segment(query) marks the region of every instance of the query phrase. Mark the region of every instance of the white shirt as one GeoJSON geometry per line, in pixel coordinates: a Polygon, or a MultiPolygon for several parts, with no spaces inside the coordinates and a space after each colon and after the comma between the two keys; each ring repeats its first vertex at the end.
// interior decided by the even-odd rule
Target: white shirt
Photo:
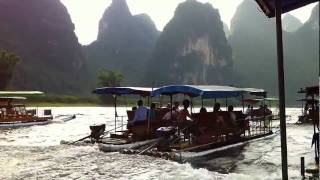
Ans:
{"type": "Polygon", "coordinates": [[[145,106],[140,106],[140,108],[139,106],[135,112],[135,115],[133,121],[134,122],[140,121],[144,121],[147,120],[148,108],[144,107],[145,106]]]}
{"type": "Polygon", "coordinates": [[[247,114],[247,115],[251,113],[251,109],[249,108],[247,108],[245,114],[247,114]]]}
{"type": "MultiPolygon", "coordinates": [[[[167,120],[171,120],[172,119],[171,116],[171,111],[168,112],[164,115],[162,119],[167,120]]],[[[176,110],[172,110],[172,114],[173,118],[177,118],[178,112],[179,114],[179,109],[174,109],[176,110]]]]}

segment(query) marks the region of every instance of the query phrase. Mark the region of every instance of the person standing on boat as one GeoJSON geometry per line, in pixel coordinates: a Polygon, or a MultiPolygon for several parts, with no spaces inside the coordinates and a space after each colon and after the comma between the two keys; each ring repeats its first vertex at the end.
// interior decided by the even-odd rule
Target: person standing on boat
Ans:
{"type": "Polygon", "coordinates": [[[148,110],[149,112],[148,108],[147,108],[143,106],[143,102],[143,101],[141,100],[137,101],[138,108],[135,112],[135,113],[134,117],[131,123],[131,125],[136,125],[144,122],[147,121],[148,117],[148,110]]]}

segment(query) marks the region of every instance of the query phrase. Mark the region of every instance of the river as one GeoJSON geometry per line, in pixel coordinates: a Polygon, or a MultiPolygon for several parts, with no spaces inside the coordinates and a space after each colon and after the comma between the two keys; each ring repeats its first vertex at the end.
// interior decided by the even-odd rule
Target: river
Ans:
{"type": "MultiPolygon", "coordinates": [[[[281,179],[280,135],[267,139],[253,142],[248,144],[237,151],[224,157],[215,158],[193,164],[186,163],[182,164],[152,157],[136,155],[127,155],[116,153],[106,153],[100,152],[96,146],[78,146],[60,145],[60,140],[76,140],[89,134],[89,125],[97,123],[107,123],[107,129],[112,129],[113,119],[113,108],[97,107],[61,107],[52,109],[53,116],[63,116],[72,114],[76,114],[77,118],[67,122],[63,122],[56,120],[50,124],[42,126],[36,126],[13,129],[0,129],[0,179],[96,179],[143,179],[147,180],[152,179],[188,179],[192,180],[213,179],[234,179],[238,180],[257,179],[281,179]]],[[[300,156],[306,156],[306,164],[312,163],[314,158],[313,151],[311,147],[311,141],[313,130],[312,125],[296,125],[297,117],[302,110],[293,108],[287,108],[287,115],[290,115],[287,125],[288,156],[289,162],[289,173],[290,179],[300,179],[300,156]]],[[[126,108],[119,108],[118,114],[125,114],[126,108]]]]}

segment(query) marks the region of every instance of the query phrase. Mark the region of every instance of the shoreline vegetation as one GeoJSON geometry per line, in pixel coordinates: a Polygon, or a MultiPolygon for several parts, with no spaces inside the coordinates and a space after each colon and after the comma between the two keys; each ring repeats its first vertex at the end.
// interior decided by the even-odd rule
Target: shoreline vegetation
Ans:
{"type": "MultiPolygon", "coordinates": [[[[41,96],[31,96],[27,97],[27,100],[23,103],[28,107],[114,107],[114,98],[111,96],[104,97],[102,98],[96,95],[81,96],[61,95],[46,94],[41,96]]],[[[117,100],[117,107],[132,107],[136,105],[136,101],[141,98],[137,96],[119,96],[117,100]]],[[[161,101],[164,107],[170,102],[169,98],[165,97],[161,99],[157,97],[149,99],[149,103],[154,102],[160,104],[161,101]]],[[[234,99],[229,99],[227,103],[237,107],[242,107],[241,101],[234,99]]],[[[204,100],[203,102],[204,106],[209,107],[213,106],[214,102],[213,100],[204,100]]],[[[201,107],[201,99],[193,99],[193,103],[195,107],[201,107]]],[[[223,99],[217,99],[221,106],[225,106],[227,100],[223,99]]],[[[147,107],[148,104],[148,98],[141,97],[147,107]]],[[[177,101],[180,102],[184,99],[182,97],[173,99],[173,102],[177,101]]],[[[274,103],[267,103],[268,106],[275,107],[278,105],[274,103]]],[[[286,107],[300,107],[293,105],[289,105],[286,107]]],[[[258,107],[259,103],[254,106],[258,107]]],[[[246,104],[245,107],[246,109],[246,104]]]]}

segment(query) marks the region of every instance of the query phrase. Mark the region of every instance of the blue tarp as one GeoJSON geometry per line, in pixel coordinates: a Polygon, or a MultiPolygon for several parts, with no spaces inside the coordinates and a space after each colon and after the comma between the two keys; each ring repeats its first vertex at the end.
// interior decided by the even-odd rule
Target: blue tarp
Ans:
{"type": "MultiPolygon", "coordinates": [[[[282,13],[285,13],[295,9],[297,9],[306,5],[316,2],[320,1],[318,0],[282,0],[281,9],[282,9],[282,13]]],[[[260,7],[266,15],[270,18],[275,16],[275,0],[256,0],[260,7]]]]}
{"type": "Polygon", "coordinates": [[[150,96],[150,94],[152,90],[152,88],[140,87],[101,87],[103,88],[98,88],[93,91],[93,93],[97,94],[101,94],[118,95],[135,95],[146,96],[150,96]]]}

